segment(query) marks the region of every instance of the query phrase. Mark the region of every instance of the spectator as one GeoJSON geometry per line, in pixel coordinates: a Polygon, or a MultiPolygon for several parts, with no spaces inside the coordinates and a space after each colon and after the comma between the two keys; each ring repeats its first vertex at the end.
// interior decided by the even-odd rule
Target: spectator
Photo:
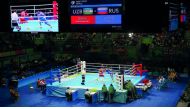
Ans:
{"type": "Polygon", "coordinates": [[[1,81],[1,85],[2,87],[6,87],[7,85],[7,79],[6,78],[2,78],[1,81]]]}
{"type": "Polygon", "coordinates": [[[38,77],[37,84],[37,88],[38,88],[42,87],[40,85],[40,79],[38,77]]]}
{"type": "Polygon", "coordinates": [[[67,101],[72,101],[72,89],[71,91],[70,87],[68,87],[65,93],[66,97],[67,97],[67,101]]]}
{"type": "Polygon", "coordinates": [[[46,88],[46,84],[45,79],[41,79],[43,80],[40,80],[40,84],[41,92],[44,92],[46,88]]]}
{"type": "Polygon", "coordinates": [[[88,88],[85,93],[85,99],[86,99],[88,103],[92,103],[92,94],[91,96],[90,92],[88,88]]]}
{"type": "Polygon", "coordinates": [[[10,93],[11,96],[15,103],[19,98],[19,93],[12,87],[9,89],[10,93]]]}

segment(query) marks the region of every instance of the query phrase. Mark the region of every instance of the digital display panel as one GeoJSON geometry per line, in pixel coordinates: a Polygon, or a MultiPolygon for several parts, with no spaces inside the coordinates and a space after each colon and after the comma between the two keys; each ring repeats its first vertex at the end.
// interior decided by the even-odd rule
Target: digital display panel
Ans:
{"type": "Polygon", "coordinates": [[[169,4],[169,31],[174,31],[178,29],[179,25],[179,3],[178,2],[170,1],[169,4]]]}
{"type": "Polygon", "coordinates": [[[27,3],[19,5],[18,2],[16,5],[12,4],[10,5],[11,21],[11,27],[13,32],[59,32],[58,19],[58,5],[57,1],[53,1],[53,0],[51,2],[40,4],[33,4],[27,3]]]}
{"type": "Polygon", "coordinates": [[[122,0],[103,0],[99,1],[95,0],[70,0],[70,19],[72,27],[89,28],[121,28],[122,22],[122,0]]]}
{"type": "Polygon", "coordinates": [[[187,19],[187,11],[186,13],[187,10],[184,4],[182,2],[180,5],[180,10],[181,8],[180,13],[180,22],[182,23],[186,23],[187,19]]]}

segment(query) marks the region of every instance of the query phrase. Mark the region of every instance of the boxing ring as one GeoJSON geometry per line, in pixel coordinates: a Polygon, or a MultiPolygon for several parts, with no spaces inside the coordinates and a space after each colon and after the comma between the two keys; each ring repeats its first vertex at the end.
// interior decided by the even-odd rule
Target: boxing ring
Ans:
{"type": "MultiPolygon", "coordinates": [[[[18,16],[18,20],[17,23],[20,28],[20,30],[16,28],[13,24],[10,26],[13,28],[13,32],[19,32],[17,31],[24,32],[58,32],[59,28],[58,23],[58,3],[55,1],[53,1],[52,4],[48,4],[32,5],[22,5],[10,6],[10,7],[11,14],[13,10],[14,12],[15,10],[18,16]],[[37,13],[39,11],[44,13],[44,18],[43,20],[39,20],[37,13]],[[40,24],[41,22],[41,26],[40,24]]],[[[12,15],[11,16],[12,19],[12,15]]],[[[11,21],[12,24],[12,20],[11,21]]]]}
{"type": "MultiPolygon", "coordinates": [[[[77,90],[77,99],[85,99],[84,92],[85,94],[86,89],[92,90],[96,90],[98,98],[97,96],[97,98],[99,102],[103,100],[103,96],[101,92],[101,89],[104,83],[107,87],[108,88],[110,84],[114,84],[113,85],[116,90],[116,94],[114,96],[113,101],[115,102],[122,103],[126,103],[127,95],[127,90],[125,90],[121,89],[119,84],[120,84],[117,79],[118,74],[122,68],[123,69],[129,69],[133,66],[131,65],[112,64],[92,63],[86,63],[86,64],[85,85],[81,85],[82,77],[82,73],[80,72],[81,66],[79,65],[72,66],[68,68],[64,69],[61,69],[60,72],[62,73],[61,82],[55,81],[53,83],[49,84],[47,84],[46,95],[48,96],[65,97],[65,92],[68,86],[69,87],[72,89],[77,90]],[[102,78],[99,77],[99,69],[106,66],[110,68],[110,69],[115,73],[112,79],[109,73],[104,73],[104,77],[102,78]]],[[[137,75],[135,76],[127,74],[124,74],[124,81],[131,80],[134,85],[138,84],[141,81],[146,77],[144,76],[139,76],[137,75]]]]}

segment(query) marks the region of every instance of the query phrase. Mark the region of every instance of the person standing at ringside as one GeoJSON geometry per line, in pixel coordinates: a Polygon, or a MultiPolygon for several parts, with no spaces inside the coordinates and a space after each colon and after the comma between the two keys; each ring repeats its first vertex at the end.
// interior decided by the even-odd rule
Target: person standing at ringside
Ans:
{"type": "Polygon", "coordinates": [[[81,85],[85,85],[85,74],[82,74],[82,80],[81,85]]]}
{"type": "Polygon", "coordinates": [[[109,93],[108,91],[109,95],[109,103],[112,103],[113,102],[113,98],[116,91],[112,84],[110,84],[109,89],[109,93]]]}
{"type": "Polygon", "coordinates": [[[103,98],[104,96],[104,102],[108,101],[107,100],[108,91],[106,85],[104,84],[102,88],[103,98]]]}
{"type": "Polygon", "coordinates": [[[87,103],[92,103],[92,96],[90,91],[88,90],[90,89],[86,89],[86,91],[84,95],[85,95],[85,99],[87,100],[87,103]]]}
{"type": "Polygon", "coordinates": [[[19,32],[21,29],[21,28],[18,23],[19,22],[19,18],[17,12],[14,10],[13,9],[11,16],[12,24],[13,30],[16,26],[16,28],[19,32]]]}
{"type": "Polygon", "coordinates": [[[84,65],[85,63],[84,61],[81,65],[82,80],[81,85],[85,85],[85,80],[86,70],[86,66],[84,65]]]}
{"type": "Polygon", "coordinates": [[[58,73],[57,76],[59,83],[61,83],[61,73],[58,73]]]}
{"type": "Polygon", "coordinates": [[[67,101],[72,101],[72,91],[69,86],[68,88],[67,86],[67,89],[65,93],[66,97],[67,97],[67,101]]]}

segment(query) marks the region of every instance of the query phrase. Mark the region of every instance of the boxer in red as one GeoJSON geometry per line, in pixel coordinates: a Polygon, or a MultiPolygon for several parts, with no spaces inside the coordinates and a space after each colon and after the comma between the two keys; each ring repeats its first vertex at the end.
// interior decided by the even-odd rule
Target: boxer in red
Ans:
{"type": "Polygon", "coordinates": [[[21,15],[20,19],[20,23],[27,23],[27,21],[25,17],[29,16],[29,14],[25,11],[27,10],[23,10],[20,14],[21,15]]]}

